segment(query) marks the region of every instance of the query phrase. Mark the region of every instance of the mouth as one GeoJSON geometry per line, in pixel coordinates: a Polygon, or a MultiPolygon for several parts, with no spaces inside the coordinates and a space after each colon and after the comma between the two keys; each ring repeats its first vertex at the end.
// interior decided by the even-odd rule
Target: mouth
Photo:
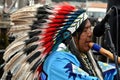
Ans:
{"type": "Polygon", "coordinates": [[[89,40],[87,41],[85,42],[88,43],[92,42],[93,41],[89,40]]]}
{"type": "Polygon", "coordinates": [[[86,41],[86,45],[90,46],[89,45],[89,43],[93,42],[90,40],[88,41],[86,41]]]}

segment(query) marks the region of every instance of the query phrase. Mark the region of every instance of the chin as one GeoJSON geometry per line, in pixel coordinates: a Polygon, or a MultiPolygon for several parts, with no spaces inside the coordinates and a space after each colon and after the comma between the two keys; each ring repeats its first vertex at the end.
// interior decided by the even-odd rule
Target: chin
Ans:
{"type": "Polygon", "coordinates": [[[84,52],[88,52],[90,49],[91,48],[86,48],[85,47],[84,52]]]}

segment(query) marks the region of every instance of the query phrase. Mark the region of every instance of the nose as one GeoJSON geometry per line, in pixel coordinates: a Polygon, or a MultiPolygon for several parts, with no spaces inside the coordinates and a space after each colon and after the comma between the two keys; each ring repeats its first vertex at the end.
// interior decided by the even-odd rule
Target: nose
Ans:
{"type": "Polygon", "coordinates": [[[88,28],[87,32],[88,36],[92,36],[92,29],[90,28],[88,28]]]}

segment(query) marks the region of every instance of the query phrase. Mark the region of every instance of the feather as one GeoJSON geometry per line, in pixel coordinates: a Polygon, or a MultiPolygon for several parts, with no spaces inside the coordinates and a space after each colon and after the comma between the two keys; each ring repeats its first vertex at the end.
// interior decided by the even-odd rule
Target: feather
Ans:
{"type": "MultiPolygon", "coordinates": [[[[24,44],[26,43],[22,41],[17,42],[15,44],[13,44],[9,48],[6,49],[5,53],[4,53],[3,59],[6,61],[11,56],[12,56],[14,53],[25,47],[25,46],[24,44]],[[13,52],[15,50],[15,52],[13,52]],[[16,49],[18,49],[16,50],[16,49]],[[12,52],[11,52],[12,51],[12,52]]],[[[41,31],[34,31],[34,32],[30,32],[27,34],[27,37],[29,35],[29,37],[31,37],[37,35],[41,33],[41,31]]]]}
{"type": "MultiPolygon", "coordinates": [[[[31,58],[29,58],[29,56],[32,56],[30,55],[31,54],[30,52],[35,49],[33,47],[35,47],[36,48],[35,45],[30,47],[29,49],[26,49],[24,50],[25,52],[21,52],[19,54],[17,54],[8,62],[4,68],[5,71],[9,71],[12,66],[12,69],[17,69],[18,70],[17,68],[19,68],[21,63],[22,64],[26,59],[29,58],[27,62],[30,62],[30,60],[33,60],[33,58],[32,59],[31,58]],[[27,55],[23,55],[23,53],[27,53],[27,55]],[[29,55],[28,55],[28,53],[30,53],[29,55]],[[13,65],[16,65],[13,67],[13,65]],[[26,57],[28,57],[26,58],[26,57]],[[17,61],[17,60],[19,60],[17,61]],[[13,63],[11,64],[11,63],[13,63]],[[30,51],[31,50],[31,51],[30,51]],[[28,51],[29,51],[29,52],[28,51]],[[28,56],[27,55],[28,55],[28,56]],[[22,60],[22,61],[21,61],[22,60]],[[18,62],[18,63],[17,62],[18,62]],[[18,65],[18,66],[17,66],[18,65]],[[17,66],[17,67],[16,66],[17,66]],[[16,67],[16,68],[15,67],[16,67]]],[[[49,38],[47,37],[47,39],[45,40],[46,43],[48,44],[45,44],[44,47],[48,47],[48,46],[51,46],[51,42],[50,43],[47,43],[47,40],[50,41],[48,40],[49,38]]],[[[40,51],[43,50],[42,48],[40,51]]],[[[14,73],[17,71],[14,71],[14,73]]],[[[39,50],[39,47],[38,47],[39,50]]],[[[36,45],[37,45],[38,43],[36,45]]],[[[13,71],[12,72],[13,73],[13,71]]],[[[33,54],[33,53],[32,54],[33,54]]]]}

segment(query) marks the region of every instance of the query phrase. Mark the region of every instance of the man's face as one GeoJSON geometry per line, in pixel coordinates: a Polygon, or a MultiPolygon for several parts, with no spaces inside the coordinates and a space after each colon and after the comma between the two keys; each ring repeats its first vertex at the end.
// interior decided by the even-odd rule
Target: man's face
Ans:
{"type": "Polygon", "coordinates": [[[79,43],[80,44],[77,44],[78,49],[82,52],[86,52],[90,49],[89,44],[89,42],[91,42],[92,33],[91,28],[91,24],[89,20],[87,20],[86,24],[83,31],[80,36],[79,43]]]}

